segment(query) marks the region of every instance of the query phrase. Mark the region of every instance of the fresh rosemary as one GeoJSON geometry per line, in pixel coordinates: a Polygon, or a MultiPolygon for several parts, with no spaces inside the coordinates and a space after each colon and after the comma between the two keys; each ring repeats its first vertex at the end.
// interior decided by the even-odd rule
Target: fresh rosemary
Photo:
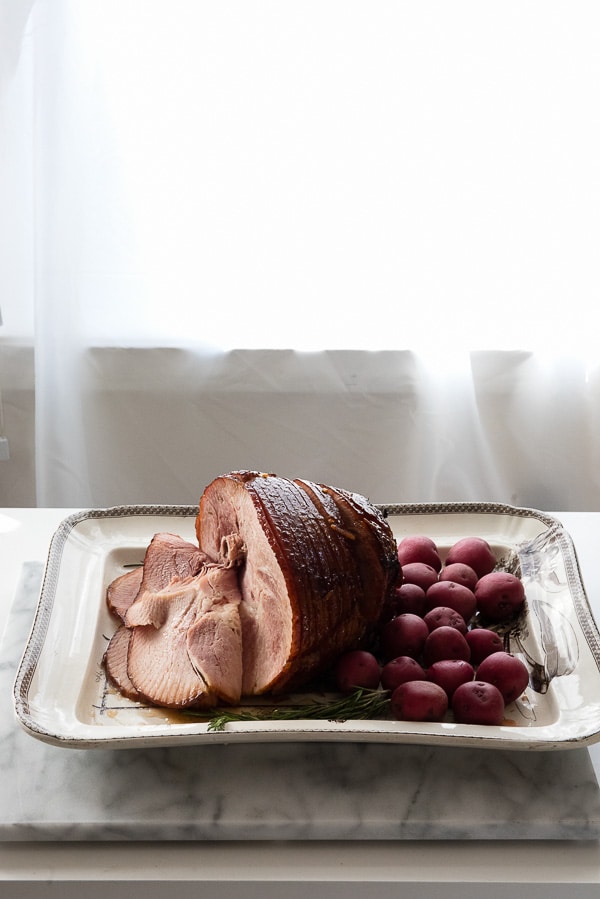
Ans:
{"type": "Polygon", "coordinates": [[[234,722],[249,721],[320,719],[340,722],[352,719],[366,719],[385,716],[389,713],[390,697],[389,691],[371,690],[360,688],[348,695],[330,700],[313,700],[305,704],[273,707],[266,707],[262,710],[222,710],[208,721],[208,731],[223,731],[227,725],[234,722]]]}

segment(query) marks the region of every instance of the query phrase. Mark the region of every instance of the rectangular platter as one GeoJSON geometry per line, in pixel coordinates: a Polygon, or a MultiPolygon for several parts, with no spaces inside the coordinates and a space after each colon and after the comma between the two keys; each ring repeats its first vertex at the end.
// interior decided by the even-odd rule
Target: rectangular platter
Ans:
{"type": "MultiPolygon", "coordinates": [[[[323,720],[266,720],[229,723],[224,730],[211,730],[207,722],[183,713],[145,706],[125,699],[106,682],[101,658],[117,625],[106,607],[106,587],[116,577],[142,562],[146,548],[155,533],[170,531],[194,542],[195,506],[127,506],[81,512],[64,519],[51,542],[37,609],[14,685],[14,704],[18,720],[27,733],[51,745],[73,748],[139,748],[251,742],[328,741],[368,742],[522,750],[576,749],[600,740],[600,637],[583,585],[573,542],[558,520],[542,512],[491,503],[380,505],[398,540],[411,534],[426,534],[436,542],[443,558],[452,544],[464,536],[482,536],[491,544],[500,566],[519,574],[526,590],[526,610],[505,638],[505,645],[530,667],[530,684],[521,699],[507,707],[505,723],[498,727],[455,724],[450,718],[438,723],[420,723],[383,719],[335,721],[323,720]]],[[[293,697],[308,702],[314,693],[293,697]]]]}

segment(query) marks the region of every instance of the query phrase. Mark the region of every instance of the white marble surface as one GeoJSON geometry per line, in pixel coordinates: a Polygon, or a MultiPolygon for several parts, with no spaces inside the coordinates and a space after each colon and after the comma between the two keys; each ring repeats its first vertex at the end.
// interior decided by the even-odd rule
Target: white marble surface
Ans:
{"type": "Polygon", "coordinates": [[[168,840],[196,841],[319,840],[591,840],[600,837],[600,793],[587,749],[558,752],[516,752],[354,744],[308,743],[269,745],[248,744],[148,750],[78,750],[52,747],[27,735],[16,723],[12,709],[12,681],[32,622],[42,570],[41,562],[24,564],[0,652],[0,839],[5,841],[168,840]]]}

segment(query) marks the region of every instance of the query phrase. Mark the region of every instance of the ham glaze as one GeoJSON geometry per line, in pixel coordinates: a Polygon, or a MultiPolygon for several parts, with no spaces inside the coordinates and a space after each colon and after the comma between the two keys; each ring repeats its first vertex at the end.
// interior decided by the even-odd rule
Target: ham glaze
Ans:
{"type": "Polygon", "coordinates": [[[237,703],[241,697],[298,688],[327,671],[341,653],[357,646],[373,630],[394,588],[398,567],[396,540],[386,520],[365,497],[338,488],[251,471],[236,471],[217,478],[203,490],[196,521],[196,545],[173,535],[157,534],[147,549],[142,571],[119,577],[109,586],[106,602],[130,635],[116,633],[104,656],[108,678],[127,696],[170,707],[209,707],[221,703],[237,703]]]}

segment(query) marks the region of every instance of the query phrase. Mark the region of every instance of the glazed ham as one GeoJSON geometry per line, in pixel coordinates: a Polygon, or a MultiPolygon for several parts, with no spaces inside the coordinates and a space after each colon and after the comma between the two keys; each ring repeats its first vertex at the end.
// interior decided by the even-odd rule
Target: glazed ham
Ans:
{"type": "Polygon", "coordinates": [[[369,501],[357,494],[299,479],[294,481],[257,472],[239,471],[217,478],[203,492],[196,521],[197,546],[170,535],[157,535],[148,548],[141,573],[121,576],[108,589],[109,608],[123,620],[127,634],[111,639],[104,659],[108,675],[124,694],[169,707],[212,706],[219,702],[236,703],[242,697],[297,688],[327,671],[341,653],[358,645],[374,628],[394,588],[398,567],[396,542],[387,521],[369,501]]]}

